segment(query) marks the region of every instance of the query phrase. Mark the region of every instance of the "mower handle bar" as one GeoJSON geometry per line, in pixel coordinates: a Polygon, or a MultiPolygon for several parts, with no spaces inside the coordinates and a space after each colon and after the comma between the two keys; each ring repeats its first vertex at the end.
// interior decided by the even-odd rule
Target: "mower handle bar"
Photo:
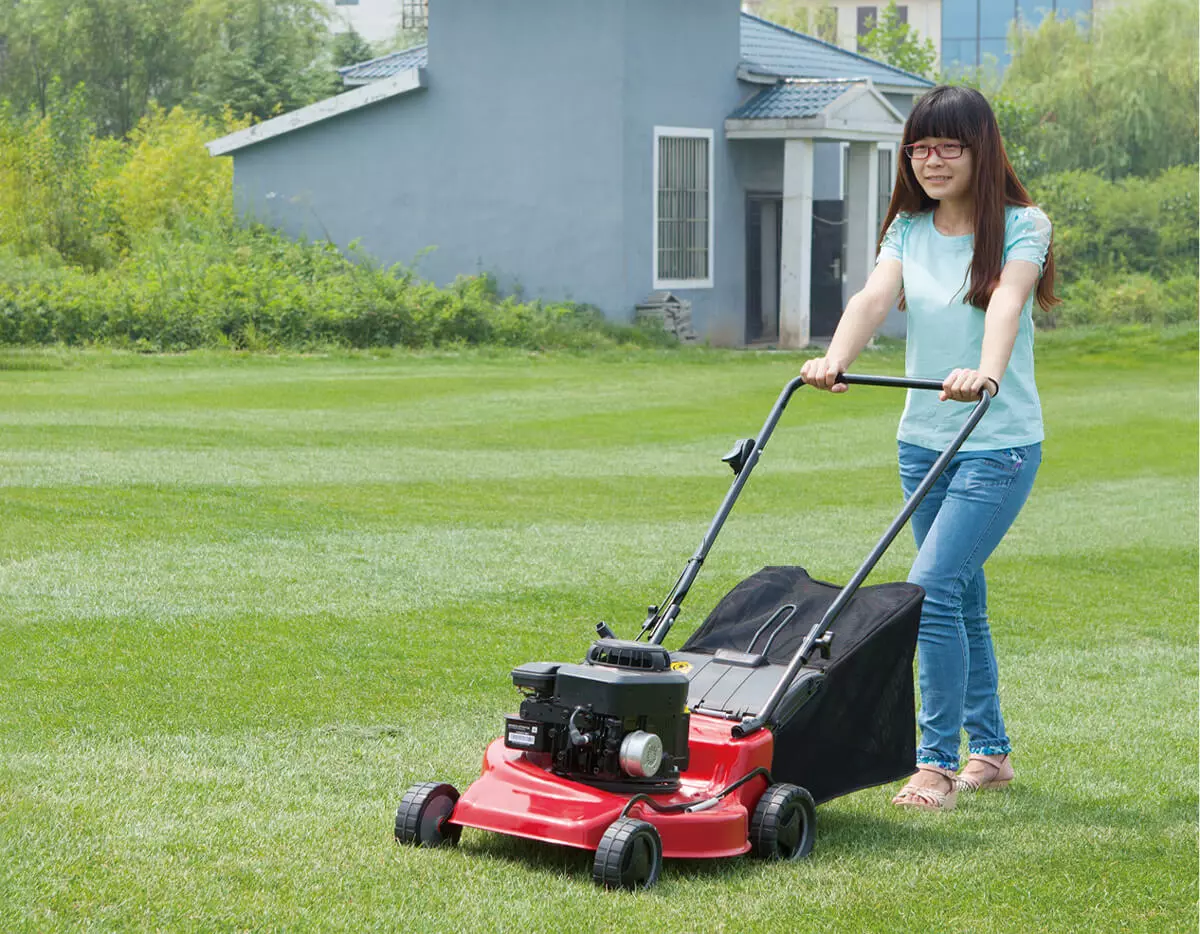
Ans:
{"type": "MultiPolygon", "coordinates": [[[[992,394],[985,388],[980,390],[980,398],[961,429],[931,467],[917,488],[859,568],[834,600],[818,624],[813,626],[759,713],[754,718],[747,718],[733,728],[734,737],[747,736],[766,725],[798,672],[808,661],[815,647],[882,556],[990,406],[992,394]]],[[[793,394],[807,384],[798,375],[784,387],[724,499],[703,540],[659,610],[654,608],[642,628],[643,635],[649,629],[651,643],[661,644],[677,617],[681,606],[719,532],[766,445],[793,394]]],[[[941,390],[944,384],[939,380],[840,373],[835,382],[851,385],[868,385],[921,390],[941,390]]]]}

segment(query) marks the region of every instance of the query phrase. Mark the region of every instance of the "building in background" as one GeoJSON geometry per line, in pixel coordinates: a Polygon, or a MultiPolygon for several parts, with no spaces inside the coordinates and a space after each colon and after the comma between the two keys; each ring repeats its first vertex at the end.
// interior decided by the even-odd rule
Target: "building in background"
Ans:
{"type": "MultiPolygon", "coordinates": [[[[992,64],[1002,73],[1010,61],[1007,45],[1008,34],[1016,22],[1036,28],[1047,15],[1066,17],[1082,16],[1090,20],[1127,0],[910,0],[896,5],[900,16],[921,38],[930,40],[938,52],[937,68],[952,72],[957,68],[971,68],[992,64]]],[[[822,22],[836,20],[836,44],[845,49],[857,51],[860,38],[870,30],[886,3],[863,4],[849,0],[757,0],[747,0],[743,5],[748,12],[765,15],[786,7],[808,10],[813,18],[819,11],[826,11],[822,22]]]]}
{"type": "MultiPolygon", "coordinates": [[[[488,0],[432,0],[427,42],[341,70],[348,91],[212,141],[210,153],[232,156],[237,209],[299,237],[354,243],[382,263],[412,263],[422,277],[443,285],[464,274],[491,273],[502,290],[533,299],[586,301],[616,320],[629,320],[636,309],[686,303],[693,331],[716,344],[768,343],[793,348],[833,333],[848,296],[862,287],[873,265],[881,213],[886,209],[904,117],[931,81],[743,13],[737,0],[688,0],[686,17],[679,0],[488,0]]],[[[888,326],[903,334],[900,314],[888,326]]]]}
{"type": "Polygon", "coordinates": [[[343,32],[352,28],[368,42],[375,44],[391,42],[401,32],[417,33],[426,30],[428,21],[428,0],[321,0],[331,14],[330,27],[333,32],[343,32]]]}
{"type": "Polygon", "coordinates": [[[993,64],[1002,72],[1009,65],[1008,35],[1015,23],[1036,28],[1047,16],[1072,17],[1081,16],[1090,19],[1095,11],[1093,0],[941,0],[941,18],[940,63],[944,69],[971,68],[993,64]]]}

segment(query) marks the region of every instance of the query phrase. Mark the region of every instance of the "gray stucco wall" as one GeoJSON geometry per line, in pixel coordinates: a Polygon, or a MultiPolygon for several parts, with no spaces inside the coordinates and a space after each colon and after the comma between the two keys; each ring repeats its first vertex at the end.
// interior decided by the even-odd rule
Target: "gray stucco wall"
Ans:
{"type": "Polygon", "coordinates": [[[691,302],[695,328],[717,343],[741,344],[744,332],[744,197],[736,178],[724,132],[724,119],[744,98],[735,74],[740,57],[740,7],[736,0],[625,0],[624,38],[626,58],[623,137],[624,198],[623,257],[626,307],[630,307],[653,291],[653,135],[655,126],[712,129],[714,151],[712,288],[671,290],[691,302]]]}

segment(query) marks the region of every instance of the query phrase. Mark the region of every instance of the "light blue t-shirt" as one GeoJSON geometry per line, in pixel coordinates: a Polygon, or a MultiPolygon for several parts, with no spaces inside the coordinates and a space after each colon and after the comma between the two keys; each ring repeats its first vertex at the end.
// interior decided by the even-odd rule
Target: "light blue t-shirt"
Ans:
{"type": "MultiPolygon", "coordinates": [[[[901,260],[907,311],[906,375],[915,378],[944,379],[954,368],[979,368],[986,313],[963,302],[968,289],[974,240],[973,235],[948,236],[936,231],[932,211],[916,214],[899,213],[887,230],[877,258],[901,260]]],[[[987,413],[963,445],[962,450],[992,450],[1031,445],[1044,439],[1041,408],[1034,377],[1034,330],[1032,316],[1034,297],[1032,291],[1022,310],[1013,350],[1002,384],[987,413]]],[[[962,426],[975,403],[940,402],[935,391],[910,389],[897,435],[901,441],[931,449],[944,449],[962,426]]],[[[1003,264],[1015,259],[1028,261],[1043,269],[1051,238],[1051,224],[1038,207],[1007,207],[1003,264]]]]}

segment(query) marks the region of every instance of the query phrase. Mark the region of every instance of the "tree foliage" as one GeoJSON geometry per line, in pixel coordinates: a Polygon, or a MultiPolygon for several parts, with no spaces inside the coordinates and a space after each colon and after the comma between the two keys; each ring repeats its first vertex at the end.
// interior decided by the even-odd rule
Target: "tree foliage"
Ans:
{"type": "Polygon", "coordinates": [[[347,66],[366,61],[374,57],[373,47],[351,26],[346,30],[333,35],[330,45],[330,51],[332,63],[335,68],[347,66]]]}
{"type": "Polygon", "coordinates": [[[863,54],[911,73],[931,78],[935,74],[934,64],[937,59],[937,51],[930,39],[921,39],[916,30],[901,20],[895,0],[889,1],[867,34],[860,39],[859,51],[863,54]]]}
{"type": "Polygon", "coordinates": [[[259,120],[311,103],[327,94],[330,65],[326,53],[328,38],[325,11],[318,0],[192,0],[190,12],[192,39],[199,53],[195,63],[196,73],[191,103],[204,113],[214,116],[227,108],[238,114],[247,114],[259,120]]]}
{"type": "Polygon", "coordinates": [[[0,0],[0,96],[20,112],[32,107],[43,117],[50,111],[49,89],[55,81],[68,88],[83,85],[86,112],[101,135],[127,135],[154,103],[167,110],[183,103],[216,119],[227,107],[259,119],[311,102],[330,93],[332,68],[325,9],[319,0],[0,0]]]}
{"type": "Polygon", "coordinates": [[[758,10],[762,18],[807,35],[811,35],[833,44],[837,43],[837,8],[821,4],[815,5],[804,0],[765,0],[758,10]]]}
{"type": "Polygon", "coordinates": [[[1171,166],[1196,163],[1200,100],[1195,37],[1200,26],[1200,13],[1194,0],[1148,0],[1109,11],[1090,31],[1077,21],[1047,17],[1036,30],[1022,29],[1013,32],[1013,57],[994,100],[1003,133],[1019,171],[1034,174],[1082,169],[1094,170],[1109,178],[1150,175],[1171,166]]]}

